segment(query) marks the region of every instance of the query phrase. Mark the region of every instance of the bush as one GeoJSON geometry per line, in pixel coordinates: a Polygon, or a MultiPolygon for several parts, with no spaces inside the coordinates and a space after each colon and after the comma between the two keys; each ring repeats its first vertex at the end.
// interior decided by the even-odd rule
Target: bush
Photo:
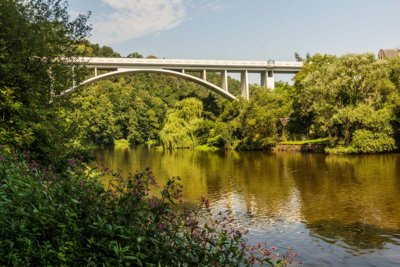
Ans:
{"type": "MultiPolygon", "coordinates": [[[[262,263],[272,265],[284,265],[291,261],[291,251],[284,257],[277,257],[271,249],[267,249],[262,245],[250,247],[246,245],[242,232],[229,226],[226,220],[199,216],[201,209],[184,210],[175,208],[173,203],[179,199],[182,188],[177,184],[178,178],[170,179],[157,197],[148,193],[155,185],[155,180],[150,170],[124,178],[117,174],[113,174],[114,179],[107,188],[97,181],[93,172],[88,171],[80,161],[69,160],[70,167],[63,174],[56,174],[46,169],[40,168],[36,162],[28,162],[21,156],[6,157],[0,154],[0,266],[13,266],[137,266],[250,266],[256,263],[262,263]]],[[[204,208],[209,209],[208,202],[203,200],[204,208]]]]}
{"type": "Polygon", "coordinates": [[[346,154],[369,153],[376,153],[392,151],[396,148],[395,144],[395,140],[390,136],[384,133],[376,133],[366,130],[356,130],[353,135],[351,144],[348,146],[339,146],[331,148],[326,148],[326,152],[330,154],[346,154]]]}
{"type": "Polygon", "coordinates": [[[373,132],[366,130],[357,130],[353,135],[352,146],[360,152],[365,153],[373,153],[391,151],[395,149],[395,142],[394,138],[384,133],[378,132],[373,132]]]}

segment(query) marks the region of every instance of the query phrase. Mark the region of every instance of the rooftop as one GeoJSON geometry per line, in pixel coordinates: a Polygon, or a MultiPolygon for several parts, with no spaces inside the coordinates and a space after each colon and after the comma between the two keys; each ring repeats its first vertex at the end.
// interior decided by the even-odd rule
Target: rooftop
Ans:
{"type": "Polygon", "coordinates": [[[396,48],[398,49],[381,49],[378,54],[378,58],[380,59],[391,58],[398,56],[400,56],[400,48],[396,48]]]}

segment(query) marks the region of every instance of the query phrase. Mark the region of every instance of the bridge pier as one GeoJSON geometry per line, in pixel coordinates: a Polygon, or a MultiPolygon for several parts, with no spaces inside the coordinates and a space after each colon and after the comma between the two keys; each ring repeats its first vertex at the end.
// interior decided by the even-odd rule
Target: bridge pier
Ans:
{"type": "Polygon", "coordinates": [[[94,69],[94,76],[97,77],[98,75],[98,71],[96,66],[94,69]]]}
{"type": "Polygon", "coordinates": [[[248,71],[246,70],[241,72],[241,94],[245,99],[249,99],[249,88],[248,75],[248,71]]]}
{"type": "Polygon", "coordinates": [[[268,70],[261,73],[261,86],[264,87],[268,88],[273,89],[275,88],[274,73],[272,70],[268,70]]]}
{"type": "Polygon", "coordinates": [[[201,76],[202,80],[207,81],[207,72],[204,68],[204,70],[202,70],[201,76]]]}
{"type": "Polygon", "coordinates": [[[268,73],[267,71],[264,71],[260,73],[261,75],[261,80],[260,85],[263,87],[267,87],[267,83],[268,73]]]}
{"type": "Polygon", "coordinates": [[[271,70],[268,71],[267,80],[267,88],[274,89],[275,87],[275,85],[274,72],[271,70]]]}
{"type": "Polygon", "coordinates": [[[228,75],[227,70],[223,70],[221,74],[221,87],[223,90],[228,92],[228,75]]]}

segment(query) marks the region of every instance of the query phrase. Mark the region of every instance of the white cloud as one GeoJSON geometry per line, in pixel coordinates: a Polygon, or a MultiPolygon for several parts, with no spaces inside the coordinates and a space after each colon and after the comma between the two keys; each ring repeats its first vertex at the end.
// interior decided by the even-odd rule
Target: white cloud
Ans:
{"type": "Polygon", "coordinates": [[[95,18],[93,24],[93,35],[92,39],[96,42],[108,44],[113,44],[140,37],[153,33],[157,33],[171,29],[181,24],[184,20],[186,16],[186,9],[183,3],[185,0],[100,0],[114,10],[110,15],[95,18]]]}

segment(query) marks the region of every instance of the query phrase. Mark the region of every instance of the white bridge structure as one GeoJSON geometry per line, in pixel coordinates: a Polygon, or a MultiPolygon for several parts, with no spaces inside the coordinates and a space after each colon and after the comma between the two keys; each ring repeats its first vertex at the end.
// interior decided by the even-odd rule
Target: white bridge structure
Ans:
{"type": "Polygon", "coordinates": [[[122,58],[113,58],[85,57],[78,60],[89,69],[94,70],[94,77],[88,79],[79,84],[74,84],[72,88],[66,90],[63,94],[67,93],[85,85],[101,80],[116,76],[138,73],[155,73],[175,76],[197,83],[211,90],[225,98],[231,100],[237,99],[229,92],[228,83],[228,73],[240,73],[241,91],[241,95],[248,100],[249,96],[249,73],[259,73],[261,86],[273,89],[275,81],[274,74],[294,74],[298,72],[304,64],[301,62],[269,61],[243,61],[221,60],[201,60],[179,59],[156,59],[122,58]],[[217,72],[221,73],[221,84],[217,85],[207,81],[207,72],[217,72]]]}

